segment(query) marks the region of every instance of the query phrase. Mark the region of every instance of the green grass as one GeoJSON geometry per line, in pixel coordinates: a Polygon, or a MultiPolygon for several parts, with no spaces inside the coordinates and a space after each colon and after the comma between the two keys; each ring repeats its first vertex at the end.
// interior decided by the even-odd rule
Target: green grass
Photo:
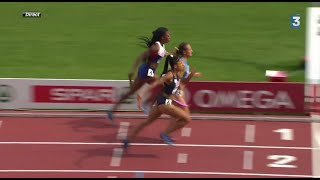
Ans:
{"type": "MultiPolygon", "coordinates": [[[[86,2],[80,3],[47,3],[20,3],[0,3],[1,14],[0,19],[1,24],[0,29],[1,38],[0,42],[0,77],[53,78],[100,79],[127,79],[127,74],[134,60],[144,49],[138,45],[137,37],[142,35],[149,36],[154,29],[160,26],[164,26],[170,29],[172,40],[165,48],[171,50],[181,42],[186,41],[192,43],[194,54],[189,63],[204,75],[197,80],[231,81],[266,81],[264,74],[267,69],[290,71],[289,81],[304,81],[304,70],[297,70],[300,59],[304,57],[305,51],[305,19],[306,9],[311,3],[264,3],[260,2],[256,3],[247,2],[239,3],[206,3],[202,2],[194,3],[157,3],[153,2],[147,3],[86,2]],[[301,29],[291,29],[289,23],[290,14],[301,14],[301,29]],[[41,18],[22,18],[21,13],[25,11],[39,11],[43,14],[41,18]]],[[[163,67],[163,61],[156,73],[159,74],[163,67]]]]}

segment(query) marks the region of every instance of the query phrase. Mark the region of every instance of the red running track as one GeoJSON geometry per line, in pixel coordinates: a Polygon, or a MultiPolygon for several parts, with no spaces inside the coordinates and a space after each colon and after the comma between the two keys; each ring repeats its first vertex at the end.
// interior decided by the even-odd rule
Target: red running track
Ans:
{"type": "Polygon", "coordinates": [[[128,152],[124,152],[117,155],[115,153],[121,146],[119,138],[119,131],[123,130],[124,124],[129,125],[129,130],[142,119],[117,119],[117,125],[112,126],[107,119],[99,118],[8,118],[1,118],[0,137],[0,177],[98,177],[102,178],[111,177],[125,178],[135,177],[138,172],[143,172],[143,177],[171,177],[175,178],[184,177],[203,178],[214,177],[312,177],[312,163],[311,132],[310,123],[302,122],[276,122],[258,121],[236,121],[196,120],[191,122],[186,128],[173,135],[177,139],[176,146],[170,146],[163,144],[159,137],[160,131],[164,129],[169,121],[161,119],[145,129],[129,148],[128,152]]]}

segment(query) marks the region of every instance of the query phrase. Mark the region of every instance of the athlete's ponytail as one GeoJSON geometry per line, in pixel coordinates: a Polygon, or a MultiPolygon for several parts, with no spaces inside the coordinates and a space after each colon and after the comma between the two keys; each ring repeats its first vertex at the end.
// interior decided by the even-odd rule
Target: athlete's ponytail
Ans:
{"type": "Polygon", "coordinates": [[[173,56],[174,55],[168,55],[166,58],[163,71],[161,75],[162,76],[167,73],[168,69],[168,65],[170,60],[173,56]]]}
{"type": "Polygon", "coordinates": [[[182,57],[183,56],[183,52],[187,50],[187,45],[189,45],[189,43],[185,42],[181,42],[183,43],[180,43],[178,47],[175,47],[175,51],[176,49],[175,53],[177,56],[182,57]]]}
{"type": "Polygon", "coordinates": [[[158,28],[152,32],[152,38],[144,37],[145,36],[139,37],[137,38],[140,39],[143,43],[143,47],[145,47],[150,48],[156,41],[160,41],[163,36],[165,36],[166,32],[169,31],[168,28],[162,27],[160,27],[158,28]]]}
{"type": "Polygon", "coordinates": [[[175,66],[179,60],[179,57],[177,56],[175,56],[171,54],[172,55],[168,55],[166,58],[164,68],[161,76],[162,76],[168,72],[168,64],[170,64],[172,70],[174,68],[174,64],[175,66]]]}

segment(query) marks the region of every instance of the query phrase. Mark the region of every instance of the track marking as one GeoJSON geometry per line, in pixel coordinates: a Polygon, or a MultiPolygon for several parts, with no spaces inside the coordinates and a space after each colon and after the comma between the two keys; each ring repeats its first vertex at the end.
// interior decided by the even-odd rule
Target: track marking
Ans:
{"type": "MultiPolygon", "coordinates": [[[[271,116],[250,116],[228,115],[222,115],[218,116],[210,115],[191,115],[192,120],[229,120],[227,121],[234,120],[243,120],[264,121],[274,121],[278,122],[281,121],[296,122],[296,121],[300,122],[304,121],[305,122],[313,122],[312,118],[306,117],[287,117],[277,116],[279,117],[271,116]]],[[[14,118],[21,117],[40,117],[57,118],[61,117],[70,118],[86,118],[84,117],[93,118],[103,118],[105,119],[106,114],[104,113],[49,113],[31,113],[33,112],[25,113],[20,113],[22,112],[16,113],[9,112],[5,113],[0,113],[0,117],[16,117],[14,118]]],[[[115,114],[114,116],[115,118],[138,119],[144,119],[148,117],[147,115],[141,114],[127,114],[124,113],[120,114],[115,114]]],[[[170,119],[171,117],[167,115],[163,115],[158,118],[163,118],[170,119]]]]}
{"type": "Polygon", "coordinates": [[[181,136],[184,137],[190,137],[191,135],[191,128],[183,128],[181,131],[181,136]]]}
{"type": "Polygon", "coordinates": [[[255,140],[255,125],[246,125],[245,128],[245,142],[248,142],[253,143],[255,140]]]}
{"type": "MultiPolygon", "coordinates": [[[[305,147],[300,147],[272,146],[258,146],[238,145],[226,145],[220,144],[222,145],[216,144],[174,144],[174,146],[181,147],[207,147],[236,148],[249,148],[268,149],[290,149],[303,150],[320,149],[320,146],[319,148],[305,147]]],[[[114,146],[122,145],[122,143],[102,143],[76,142],[0,142],[0,146],[2,144],[6,144],[6,145],[10,144],[21,145],[28,145],[32,144],[33,145],[116,145],[114,146]]],[[[147,143],[131,143],[131,146],[168,146],[167,144],[147,143]]]]}
{"type": "MultiPolygon", "coordinates": [[[[315,178],[319,178],[320,176],[319,177],[310,175],[301,175],[297,174],[293,175],[283,174],[267,174],[253,173],[227,172],[207,172],[183,171],[143,171],[143,173],[156,174],[186,174],[207,175],[233,175],[240,176],[238,175],[251,176],[268,176],[289,177],[301,177],[310,178],[314,177],[315,178]]],[[[82,173],[139,173],[142,171],[124,170],[0,170],[0,173],[6,173],[11,172],[9,173],[20,172],[28,173],[26,172],[35,173],[50,173],[54,172],[59,173],[75,173],[73,172],[82,173]]]]}
{"type": "Polygon", "coordinates": [[[188,159],[188,154],[184,153],[179,153],[177,157],[177,163],[187,163],[188,159]]]}
{"type": "Polygon", "coordinates": [[[275,132],[280,133],[280,139],[283,140],[287,141],[294,140],[294,133],[293,129],[286,129],[282,128],[284,129],[277,129],[272,131],[275,132]]]}
{"type": "Polygon", "coordinates": [[[253,168],[253,151],[244,151],[243,167],[243,169],[250,170],[254,169],[253,168]]]}
{"type": "Polygon", "coordinates": [[[120,122],[120,126],[118,131],[117,138],[118,140],[122,140],[126,138],[128,133],[128,131],[130,124],[129,122],[120,122]]]}
{"type": "Polygon", "coordinates": [[[312,147],[312,174],[315,176],[320,176],[320,123],[311,123],[311,129],[312,147]]]}
{"type": "Polygon", "coordinates": [[[106,178],[117,178],[117,176],[109,176],[106,178]]]}
{"type": "Polygon", "coordinates": [[[111,159],[110,166],[119,166],[121,165],[121,161],[123,152],[123,149],[121,148],[114,148],[113,151],[112,157],[111,159]]]}
{"type": "Polygon", "coordinates": [[[290,163],[297,160],[297,157],[293,156],[285,155],[268,155],[267,158],[269,160],[276,160],[271,163],[267,164],[267,167],[271,167],[275,168],[273,167],[280,168],[297,168],[297,165],[288,164],[290,163]]]}
{"type": "Polygon", "coordinates": [[[2,127],[3,121],[0,121],[0,129],[2,127]]]}

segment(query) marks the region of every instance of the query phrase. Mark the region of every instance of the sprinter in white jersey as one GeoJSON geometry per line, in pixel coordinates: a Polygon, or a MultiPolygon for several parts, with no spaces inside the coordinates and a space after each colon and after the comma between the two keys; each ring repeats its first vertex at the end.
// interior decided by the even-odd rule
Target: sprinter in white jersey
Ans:
{"type": "Polygon", "coordinates": [[[138,57],[133,66],[129,74],[130,86],[130,90],[124,95],[118,101],[114,106],[114,107],[107,112],[109,120],[113,120],[113,113],[120,105],[123,101],[133,94],[138,90],[145,84],[154,82],[158,78],[155,76],[155,72],[161,59],[166,55],[170,53],[166,52],[164,44],[170,42],[171,37],[168,29],[164,27],[160,27],[153,31],[153,35],[151,39],[144,37],[140,38],[145,44],[148,49],[138,57]],[[134,72],[139,65],[137,76],[132,84],[132,79],[134,72]]]}

